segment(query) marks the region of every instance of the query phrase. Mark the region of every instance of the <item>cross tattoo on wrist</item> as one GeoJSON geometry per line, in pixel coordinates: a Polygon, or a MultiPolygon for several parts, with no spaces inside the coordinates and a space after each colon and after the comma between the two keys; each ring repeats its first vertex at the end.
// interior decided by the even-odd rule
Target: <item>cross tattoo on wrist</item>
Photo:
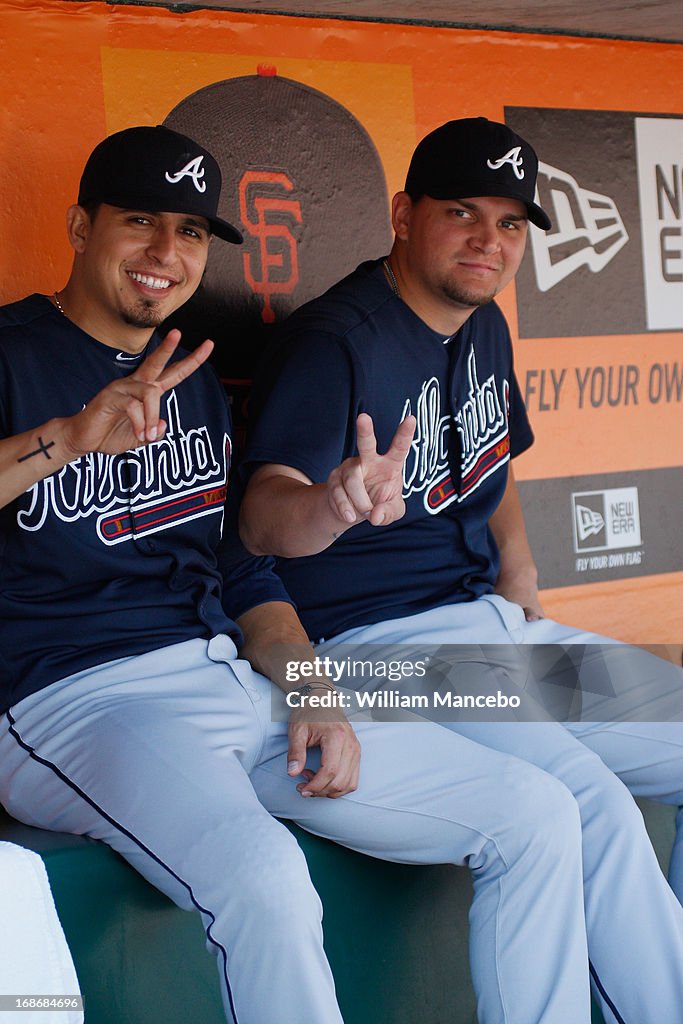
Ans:
{"type": "Polygon", "coordinates": [[[39,447],[16,460],[20,463],[27,460],[32,457],[43,453],[48,460],[52,459],[49,453],[49,449],[54,446],[55,442],[51,441],[46,444],[43,440],[41,436],[38,436],[39,447]]]}

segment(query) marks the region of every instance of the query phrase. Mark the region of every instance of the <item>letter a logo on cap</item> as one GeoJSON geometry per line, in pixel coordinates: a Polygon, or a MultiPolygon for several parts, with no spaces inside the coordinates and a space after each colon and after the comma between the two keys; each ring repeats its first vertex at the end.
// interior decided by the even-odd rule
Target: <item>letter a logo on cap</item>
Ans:
{"type": "Polygon", "coordinates": [[[183,177],[187,176],[191,177],[198,192],[202,193],[206,191],[206,183],[201,180],[205,176],[205,171],[201,164],[204,157],[200,155],[187,163],[181,170],[172,175],[167,172],[165,174],[166,179],[171,183],[178,183],[183,177]]]}
{"type": "Polygon", "coordinates": [[[487,165],[490,169],[497,170],[501,168],[504,164],[510,164],[516,177],[521,181],[524,177],[524,170],[522,169],[523,159],[520,154],[521,146],[518,146],[511,149],[503,156],[496,161],[487,160],[487,165]]]}

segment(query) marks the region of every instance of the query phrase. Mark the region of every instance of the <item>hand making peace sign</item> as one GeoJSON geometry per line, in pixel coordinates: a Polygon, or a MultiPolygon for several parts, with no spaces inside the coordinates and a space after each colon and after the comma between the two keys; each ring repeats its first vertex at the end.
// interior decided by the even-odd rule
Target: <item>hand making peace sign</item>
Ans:
{"type": "Polygon", "coordinates": [[[155,351],[145,359],[133,373],[126,377],[113,381],[95,396],[81,412],[64,422],[64,443],[73,454],[73,460],[89,452],[101,452],[107,454],[118,454],[143,444],[161,440],[168,424],[159,416],[162,395],[194,373],[208,358],[213,348],[213,341],[205,340],[194,352],[167,367],[168,362],[180,342],[181,332],[175,329],[170,331],[155,351]]]}
{"type": "Polygon", "coordinates": [[[407,416],[399,425],[388,449],[383,455],[378,453],[372,418],[365,412],[357,417],[357,440],[358,456],[347,459],[334,469],[327,480],[328,500],[332,511],[347,525],[366,520],[374,526],[385,526],[401,518],[405,512],[405,504],[402,497],[403,475],[403,466],[413,438],[416,424],[415,416],[407,416]]]}

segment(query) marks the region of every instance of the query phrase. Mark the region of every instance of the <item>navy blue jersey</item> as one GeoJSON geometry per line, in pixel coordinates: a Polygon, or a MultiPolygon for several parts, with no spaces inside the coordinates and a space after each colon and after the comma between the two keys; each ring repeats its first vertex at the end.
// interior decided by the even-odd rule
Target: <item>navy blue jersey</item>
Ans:
{"type": "Polygon", "coordinates": [[[495,302],[477,309],[450,340],[436,333],[390,290],[380,263],[366,263],[316,301],[307,304],[289,318],[255,392],[253,406],[255,422],[245,456],[245,475],[262,463],[279,463],[301,470],[315,483],[324,482],[333,468],[356,453],[355,420],[360,411],[372,415],[380,453],[386,450],[400,421],[411,412],[417,419],[416,434],[404,468],[405,517],[389,526],[377,528],[361,522],[321,553],[303,558],[277,559],[277,566],[311,639],[327,638],[349,628],[419,612],[441,604],[472,600],[493,590],[499,567],[498,551],[487,522],[501,500],[506,485],[508,461],[532,444],[533,438],[514,373],[511,342],[505,321],[495,302]]]}
{"type": "MultiPolygon", "coordinates": [[[[88,454],[43,479],[0,512],[0,706],[5,707],[51,682],[91,666],[222,631],[241,639],[233,618],[268,599],[287,600],[283,586],[271,572],[269,560],[253,559],[235,544],[233,527],[229,541],[221,541],[231,446],[229,412],[222,387],[210,368],[204,366],[163,397],[161,415],[169,423],[164,439],[117,456],[88,454]]],[[[69,322],[45,297],[36,295],[0,310],[0,438],[18,434],[56,417],[76,414],[111,380],[128,374],[161,340],[155,335],[140,358],[100,343],[69,322]]]]}

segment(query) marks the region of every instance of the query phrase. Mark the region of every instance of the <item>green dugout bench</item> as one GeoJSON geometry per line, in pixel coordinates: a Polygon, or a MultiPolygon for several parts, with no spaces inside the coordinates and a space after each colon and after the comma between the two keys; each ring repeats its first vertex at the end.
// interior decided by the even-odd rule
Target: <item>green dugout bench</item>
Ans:
{"type": "MultiPolygon", "coordinates": [[[[449,866],[412,867],[378,861],[346,850],[291,827],[307,858],[311,875],[323,901],[325,940],[346,1024],[476,1024],[474,997],[469,978],[467,917],[472,887],[466,870],[449,866]]],[[[0,808],[0,839],[14,842],[40,853],[46,865],[57,907],[72,952],[85,1001],[85,1024],[224,1024],[214,959],[206,950],[199,915],[180,910],[145,881],[117,855],[98,841],[30,828],[13,821],[0,808]]],[[[664,868],[674,835],[673,810],[643,801],[640,805],[664,868]]],[[[595,1009],[594,1024],[602,1024],[601,1014],[595,1009]]]]}

